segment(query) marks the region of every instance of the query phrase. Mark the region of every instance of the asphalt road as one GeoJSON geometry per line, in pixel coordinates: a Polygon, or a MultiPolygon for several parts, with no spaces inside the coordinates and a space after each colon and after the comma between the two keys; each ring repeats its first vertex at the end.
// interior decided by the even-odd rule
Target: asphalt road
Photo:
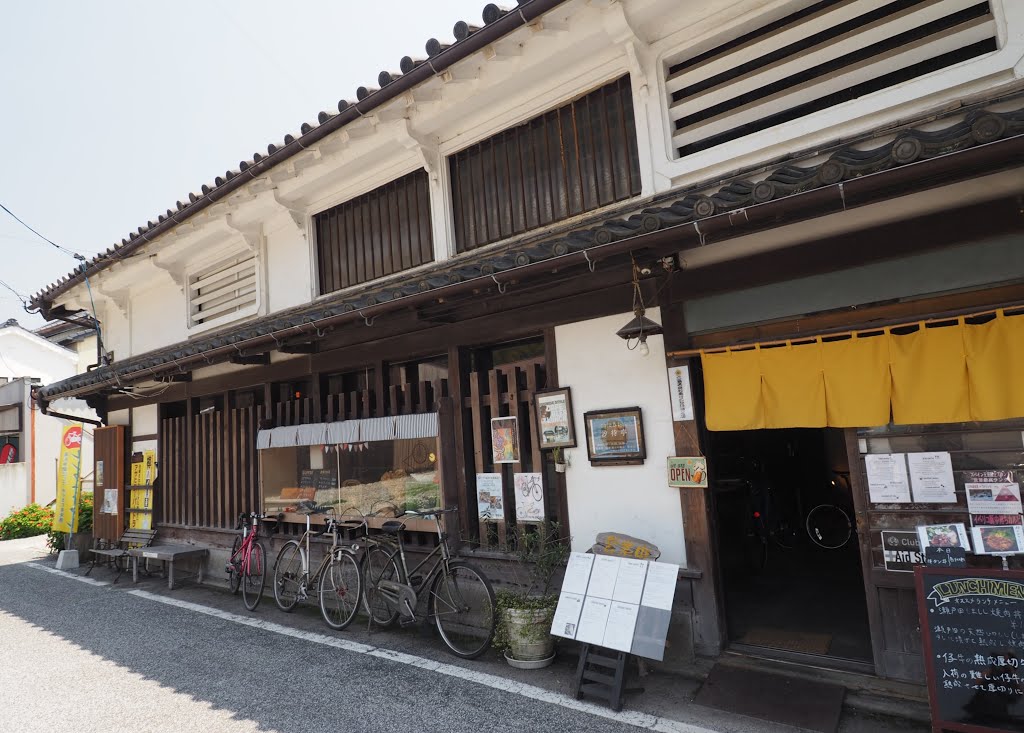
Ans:
{"type": "MultiPolygon", "coordinates": [[[[281,614],[267,598],[255,614],[246,613],[239,600],[221,591],[187,585],[169,592],[157,578],[133,587],[129,575],[112,587],[107,571],[96,571],[97,586],[53,569],[53,559],[40,557],[38,541],[0,542],[0,732],[143,733],[279,731],[283,733],[407,731],[501,732],[556,731],[560,733],[655,730],[677,733],[781,733],[795,729],[693,706],[683,683],[671,677],[659,691],[650,677],[646,705],[637,704],[618,716],[600,704],[578,703],[565,695],[570,670],[515,673],[498,660],[454,663],[433,634],[330,632],[314,613],[281,614]]],[[[842,731],[883,730],[874,720],[846,722],[842,731]]]]}

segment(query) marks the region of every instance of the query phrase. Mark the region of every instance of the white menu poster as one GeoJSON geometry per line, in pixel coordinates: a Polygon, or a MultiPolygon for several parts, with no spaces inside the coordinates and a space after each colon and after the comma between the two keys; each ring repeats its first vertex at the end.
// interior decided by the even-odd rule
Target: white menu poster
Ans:
{"type": "Polygon", "coordinates": [[[627,652],[631,651],[636,623],[639,610],[639,606],[635,604],[613,601],[610,607],[607,620],[604,638],[601,646],[610,649],[627,652]]]}
{"type": "Polygon", "coordinates": [[[673,416],[673,421],[685,421],[694,420],[693,402],[690,378],[689,365],[668,368],[668,374],[673,416]]]}
{"type": "Polygon", "coordinates": [[[593,562],[595,556],[589,553],[571,552],[563,579],[561,593],[586,594],[593,562]]]}
{"type": "Polygon", "coordinates": [[[596,597],[610,599],[614,598],[614,591],[617,577],[622,560],[618,557],[602,555],[596,555],[591,572],[589,585],[587,591],[588,597],[596,597]]]}
{"type": "Polygon", "coordinates": [[[649,564],[641,604],[643,605],[667,611],[671,611],[678,576],[679,566],[668,563],[653,562],[649,564]]]}
{"type": "Polygon", "coordinates": [[[946,452],[927,452],[925,453],[908,453],[907,457],[914,503],[939,503],[956,504],[955,485],[950,454],[946,452]]]}
{"type": "Polygon", "coordinates": [[[639,604],[641,600],[645,578],[649,564],[647,560],[623,559],[620,565],[613,594],[613,600],[625,603],[639,604]]]}
{"type": "Polygon", "coordinates": [[[584,600],[584,595],[563,592],[559,597],[550,632],[553,635],[571,639],[575,638],[584,600]]]}
{"type": "Polygon", "coordinates": [[[603,599],[587,596],[583,604],[576,636],[577,641],[599,645],[603,643],[610,609],[612,601],[603,599]]]}
{"type": "Polygon", "coordinates": [[[865,462],[867,474],[869,491],[869,500],[873,503],[911,503],[911,495],[907,475],[906,459],[905,454],[898,453],[890,454],[871,454],[865,455],[865,462]]]}

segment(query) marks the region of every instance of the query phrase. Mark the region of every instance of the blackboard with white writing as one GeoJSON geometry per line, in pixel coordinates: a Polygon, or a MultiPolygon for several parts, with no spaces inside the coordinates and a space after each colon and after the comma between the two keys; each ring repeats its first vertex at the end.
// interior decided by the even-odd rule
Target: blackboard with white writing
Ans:
{"type": "Polygon", "coordinates": [[[934,729],[972,733],[990,732],[1024,732],[1024,572],[918,566],[915,572],[920,618],[925,654],[925,664],[934,729]]]}

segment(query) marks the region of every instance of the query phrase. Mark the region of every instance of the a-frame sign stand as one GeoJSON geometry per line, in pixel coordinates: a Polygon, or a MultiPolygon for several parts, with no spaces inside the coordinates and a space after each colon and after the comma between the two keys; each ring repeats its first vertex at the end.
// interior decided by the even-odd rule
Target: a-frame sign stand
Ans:
{"type": "Polygon", "coordinates": [[[621,711],[625,692],[644,692],[642,687],[625,687],[626,666],[630,655],[626,652],[610,650],[590,644],[584,644],[581,650],[575,681],[575,699],[581,699],[585,694],[606,700],[614,711],[621,711]]]}

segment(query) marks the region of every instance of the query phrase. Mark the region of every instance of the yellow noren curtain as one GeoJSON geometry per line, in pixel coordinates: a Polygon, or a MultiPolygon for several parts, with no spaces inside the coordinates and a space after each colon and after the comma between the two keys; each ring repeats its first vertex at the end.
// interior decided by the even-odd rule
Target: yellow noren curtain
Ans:
{"type": "Polygon", "coordinates": [[[759,360],[759,348],[742,351],[728,351],[720,353],[702,354],[706,410],[707,429],[715,431],[760,429],[765,427],[759,360]]]}
{"type": "Polygon", "coordinates": [[[826,396],[820,348],[818,343],[795,346],[787,342],[784,346],[760,349],[760,361],[765,427],[770,428],[793,427],[823,427],[827,426],[826,411],[826,396]]]}
{"type": "Polygon", "coordinates": [[[839,341],[823,342],[821,348],[828,415],[828,425],[834,427],[856,427],[875,426],[888,424],[890,416],[891,382],[889,366],[889,338],[887,334],[868,338],[859,338],[855,333],[852,338],[839,341]]]}
{"type": "Polygon", "coordinates": [[[971,420],[966,356],[964,345],[964,325],[962,319],[957,325],[927,329],[923,323],[919,330],[909,334],[890,337],[890,366],[892,377],[892,409],[894,422],[902,424],[951,423],[971,420]]]}
{"type": "Polygon", "coordinates": [[[1021,372],[1024,361],[1024,317],[1006,317],[1000,310],[994,320],[984,324],[966,326],[965,331],[965,344],[968,369],[971,417],[975,420],[1002,420],[1024,415],[1024,377],[1021,372]]]}

